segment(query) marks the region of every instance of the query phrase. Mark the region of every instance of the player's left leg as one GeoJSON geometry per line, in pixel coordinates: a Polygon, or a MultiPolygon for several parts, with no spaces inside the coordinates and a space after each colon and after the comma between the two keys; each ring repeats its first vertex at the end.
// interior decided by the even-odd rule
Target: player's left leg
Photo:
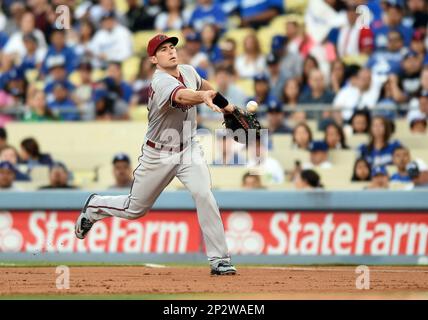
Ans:
{"type": "MultiPolygon", "coordinates": [[[[198,143],[193,142],[191,147],[184,151],[191,153],[191,159],[190,163],[184,163],[180,164],[177,173],[177,177],[191,193],[196,205],[199,223],[204,237],[207,253],[211,266],[212,274],[236,274],[236,269],[231,263],[226,242],[225,233],[218,206],[211,190],[211,180],[208,166],[203,158],[202,149],[198,143]]],[[[185,154],[183,158],[187,158],[185,154]]]]}

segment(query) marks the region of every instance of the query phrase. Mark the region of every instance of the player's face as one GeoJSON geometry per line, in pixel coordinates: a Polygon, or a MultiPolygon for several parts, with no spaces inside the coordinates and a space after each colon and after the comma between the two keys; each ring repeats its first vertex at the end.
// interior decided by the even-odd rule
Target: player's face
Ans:
{"type": "Polygon", "coordinates": [[[168,42],[167,42],[163,44],[157,49],[155,56],[152,57],[152,63],[157,64],[162,68],[173,68],[177,66],[178,65],[177,52],[176,48],[175,47],[172,43],[168,42]]]}

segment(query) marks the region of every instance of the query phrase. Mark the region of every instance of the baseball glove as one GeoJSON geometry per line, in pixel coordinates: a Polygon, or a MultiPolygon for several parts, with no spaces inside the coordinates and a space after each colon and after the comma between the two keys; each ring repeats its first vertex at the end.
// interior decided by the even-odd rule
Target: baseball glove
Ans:
{"type": "MultiPolygon", "coordinates": [[[[260,134],[261,126],[256,116],[256,115],[234,105],[234,112],[224,113],[224,121],[223,123],[227,129],[231,130],[233,135],[234,140],[240,143],[247,144],[250,139],[259,138],[260,134]]],[[[217,94],[213,100],[213,104],[214,103],[221,108],[225,108],[229,103],[219,92],[217,94]]]]}

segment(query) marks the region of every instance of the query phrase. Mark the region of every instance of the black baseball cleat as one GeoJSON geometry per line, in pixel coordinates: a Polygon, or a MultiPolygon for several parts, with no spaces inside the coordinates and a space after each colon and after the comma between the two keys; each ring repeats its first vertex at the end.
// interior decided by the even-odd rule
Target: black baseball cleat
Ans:
{"type": "Polygon", "coordinates": [[[96,194],[95,193],[90,195],[86,201],[84,206],[76,222],[75,227],[75,233],[76,237],[80,239],[84,239],[87,233],[89,232],[92,227],[94,223],[94,222],[89,221],[91,220],[86,216],[86,211],[90,201],[96,194]]]}
{"type": "Polygon", "coordinates": [[[229,262],[225,261],[222,261],[217,264],[213,266],[211,266],[211,275],[235,275],[237,272],[236,268],[229,262]]]}

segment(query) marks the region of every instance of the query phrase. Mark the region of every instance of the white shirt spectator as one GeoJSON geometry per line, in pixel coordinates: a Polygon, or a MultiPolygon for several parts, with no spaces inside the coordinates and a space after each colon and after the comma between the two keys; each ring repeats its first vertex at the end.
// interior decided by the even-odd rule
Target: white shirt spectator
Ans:
{"type": "Polygon", "coordinates": [[[263,73],[266,68],[266,64],[265,57],[261,55],[254,61],[249,61],[246,55],[241,55],[236,58],[235,63],[235,68],[237,71],[239,77],[244,78],[252,78],[256,75],[262,73],[263,73]]]}
{"type": "Polygon", "coordinates": [[[266,157],[263,163],[257,164],[255,160],[249,159],[247,166],[250,170],[255,170],[255,173],[263,175],[266,179],[268,184],[279,184],[284,182],[284,173],[282,168],[279,162],[275,159],[270,157],[266,157]]]}
{"type": "Polygon", "coordinates": [[[132,35],[130,31],[125,27],[117,23],[111,32],[104,29],[98,30],[91,41],[90,49],[93,54],[98,56],[104,54],[107,61],[117,61],[121,62],[125,60],[131,56],[133,52],[132,39],[132,35]]]}
{"type": "Polygon", "coordinates": [[[363,109],[365,106],[371,109],[374,108],[378,100],[380,91],[378,87],[372,84],[369,90],[361,93],[360,89],[350,84],[340,89],[335,98],[333,102],[333,107],[337,109],[342,109],[342,116],[344,120],[349,121],[355,109],[363,109]]]}
{"type": "Polygon", "coordinates": [[[337,45],[338,55],[341,57],[347,56],[358,55],[359,53],[359,45],[360,27],[358,23],[351,25],[348,22],[347,25],[342,27],[339,32],[337,45]]]}
{"type": "Polygon", "coordinates": [[[176,19],[173,24],[169,27],[168,25],[169,15],[167,12],[163,12],[158,15],[157,16],[155,20],[155,29],[161,31],[166,31],[170,29],[176,30],[180,30],[182,27],[184,23],[183,19],[181,17],[176,19]]]}
{"type": "Polygon", "coordinates": [[[333,166],[331,162],[327,160],[323,162],[317,166],[316,166],[311,162],[307,162],[303,163],[302,168],[304,170],[312,169],[316,168],[323,169],[331,169],[333,166]]]}
{"type": "MultiPolygon", "coordinates": [[[[3,50],[4,53],[9,54],[17,54],[20,59],[21,59],[25,56],[27,52],[23,41],[23,34],[21,31],[17,31],[19,32],[14,33],[8,41],[5,46],[3,50]]],[[[47,47],[44,35],[43,34],[40,30],[36,29],[32,31],[34,35],[37,39],[39,49],[45,49],[45,51],[47,47]]]]}

